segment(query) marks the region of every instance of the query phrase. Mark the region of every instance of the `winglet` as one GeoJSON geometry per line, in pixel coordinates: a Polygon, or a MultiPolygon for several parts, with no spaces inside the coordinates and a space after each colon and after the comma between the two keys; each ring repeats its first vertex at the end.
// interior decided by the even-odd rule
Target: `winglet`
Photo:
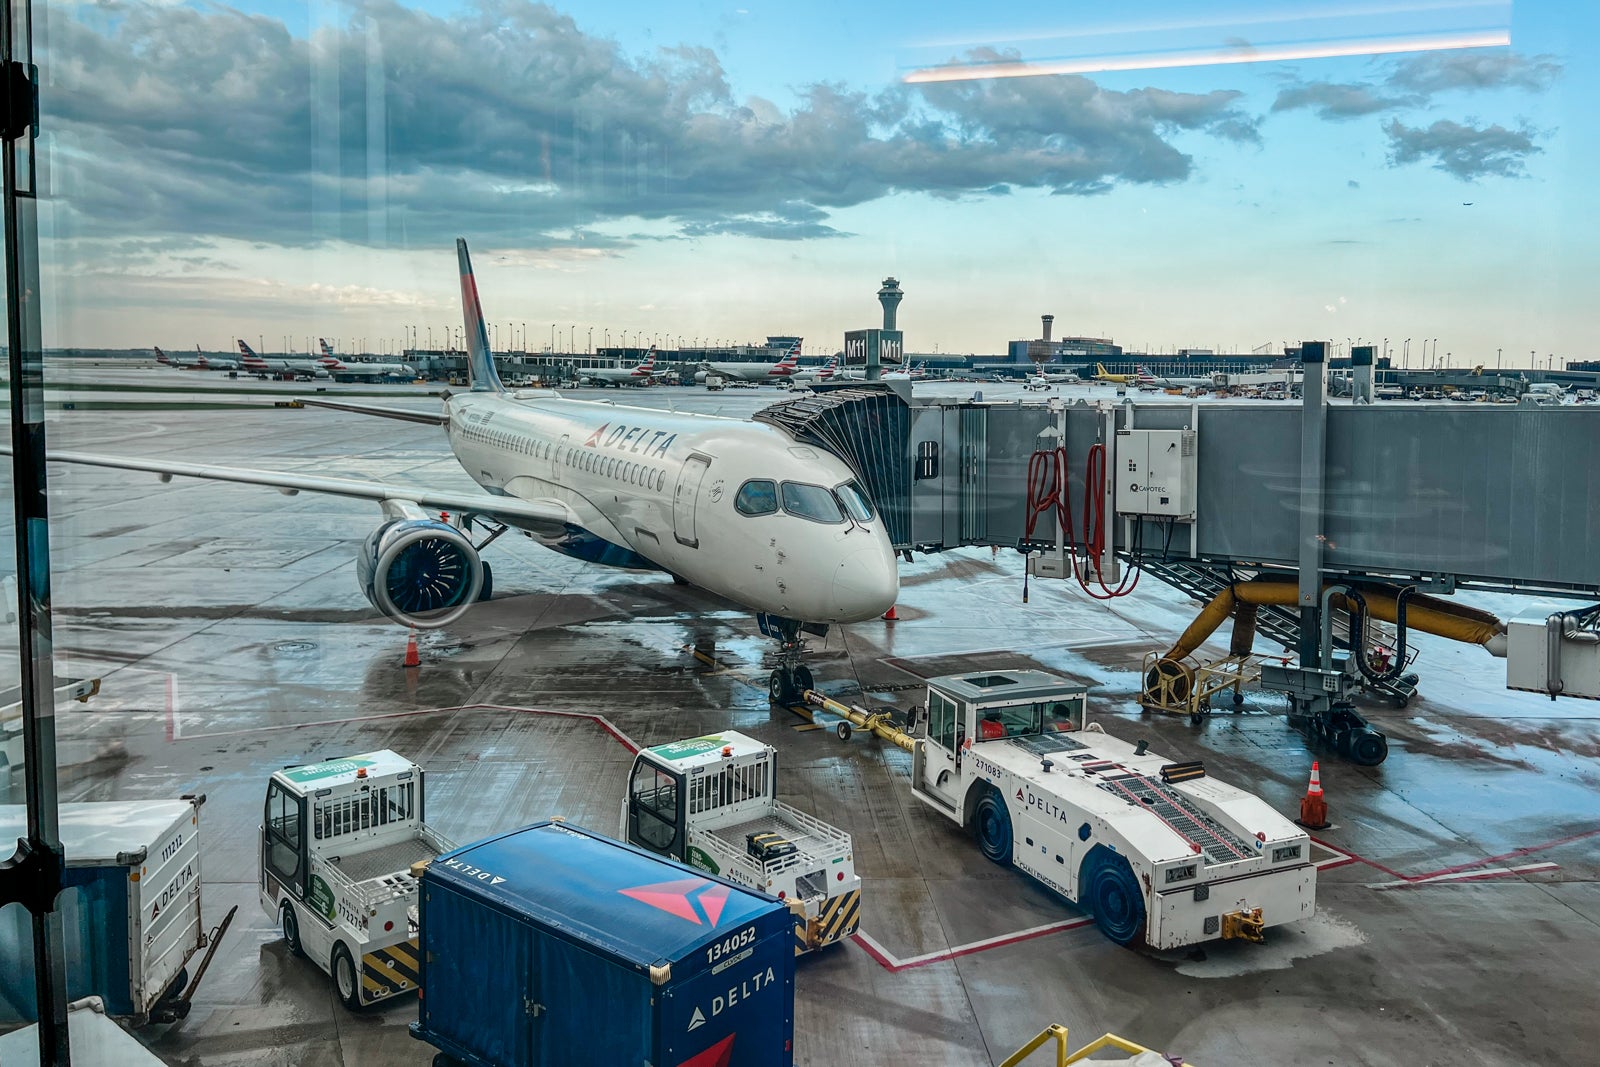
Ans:
{"type": "Polygon", "coordinates": [[[457,242],[465,332],[468,349],[468,368],[471,391],[506,392],[495,368],[489,346],[487,332],[465,238],[458,238],[457,242]]]}

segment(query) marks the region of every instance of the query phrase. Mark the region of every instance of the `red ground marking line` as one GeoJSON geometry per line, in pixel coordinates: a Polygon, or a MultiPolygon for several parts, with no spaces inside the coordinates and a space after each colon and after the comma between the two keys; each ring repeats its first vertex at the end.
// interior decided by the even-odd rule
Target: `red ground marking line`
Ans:
{"type": "Polygon", "coordinates": [[[1004,935],[902,960],[892,954],[863,931],[858,931],[851,939],[882,967],[893,973],[947,961],[1079,928],[1093,924],[1093,918],[1066,920],[1010,935],[1004,935]]]}
{"type": "MultiPolygon", "coordinates": [[[[1549,841],[1516,849],[1505,853],[1420,874],[1406,875],[1375,861],[1346,850],[1338,849],[1322,839],[1312,838],[1318,845],[1346,856],[1350,861],[1362,863],[1400,881],[1413,883],[1425,881],[1447,875],[1476,869],[1507,860],[1529,855],[1566,844],[1600,835],[1600,826],[1549,841]]],[[[1346,865],[1341,863],[1323,869],[1346,865]]]]}

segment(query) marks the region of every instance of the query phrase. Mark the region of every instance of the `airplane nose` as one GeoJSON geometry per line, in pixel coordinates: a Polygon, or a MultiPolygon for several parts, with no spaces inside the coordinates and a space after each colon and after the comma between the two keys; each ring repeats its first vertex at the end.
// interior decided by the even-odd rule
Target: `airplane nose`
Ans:
{"type": "Polygon", "coordinates": [[[840,561],[835,571],[832,589],[839,622],[854,622],[879,617],[895,604],[898,593],[898,574],[894,555],[885,545],[854,551],[840,561]]]}

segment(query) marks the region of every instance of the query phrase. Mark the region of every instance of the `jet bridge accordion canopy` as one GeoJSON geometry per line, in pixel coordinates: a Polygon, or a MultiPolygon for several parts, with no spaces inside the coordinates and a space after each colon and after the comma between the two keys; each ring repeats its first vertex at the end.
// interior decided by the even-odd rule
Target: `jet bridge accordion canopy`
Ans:
{"type": "Polygon", "coordinates": [[[880,386],[863,385],[785,400],[755,413],[754,419],[786,430],[797,440],[827,449],[849,465],[882,518],[892,543],[899,549],[910,546],[910,463],[905,449],[910,431],[910,414],[907,402],[894,391],[880,386]]]}

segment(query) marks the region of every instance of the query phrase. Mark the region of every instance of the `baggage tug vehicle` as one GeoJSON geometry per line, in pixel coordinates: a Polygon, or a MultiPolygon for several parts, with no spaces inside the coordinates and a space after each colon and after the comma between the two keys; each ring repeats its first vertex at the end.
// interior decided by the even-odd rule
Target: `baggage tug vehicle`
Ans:
{"type": "Polygon", "coordinates": [[[1144,742],[1129,744],[1086,722],[1086,689],[1040,671],[986,671],[929,679],[925,736],[912,736],[878,715],[809,693],[809,702],[841,718],[839,736],[848,738],[852,726],[876,733],[913,752],[911,790],[923,803],[974,832],[983,855],[999,865],[1017,867],[1092,914],[1103,933],[1116,942],[1170,949],[1223,937],[1262,941],[1265,928],[1305,919],[1314,913],[1316,874],[1307,833],[1255,796],[1210,778],[1200,762],[1175,763],[1148,750],[1144,742]]]}

